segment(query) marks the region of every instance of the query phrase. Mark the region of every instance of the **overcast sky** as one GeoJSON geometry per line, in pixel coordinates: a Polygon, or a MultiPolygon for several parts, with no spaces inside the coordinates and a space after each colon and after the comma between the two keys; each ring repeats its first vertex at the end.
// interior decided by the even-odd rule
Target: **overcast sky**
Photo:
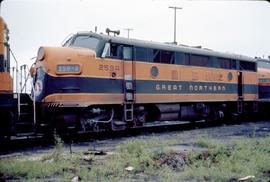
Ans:
{"type": "Polygon", "coordinates": [[[173,10],[168,8],[168,6],[178,6],[184,9],[177,11],[177,42],[185,45],[196,46],[200,45],[204,47],[223,52],[229,52],[251,56],[263,56],[267,57],[270,53],[270,3],[262,1],[237,1],[177,0],[6,0],[2,3],[1,10],[1,15],[5,20],[10,30],[10,43],[13,51],[21,64],[34,62],[30,58],[35,57],[38,49],[41,45],[52,46],[60,46],[62,41],[70,34],[79,31],[94,31],[94,27],[98,26],[98,32],[104,32],[107,27],[121,31],[121,36],[127,37],[126,27],[135,29],[129,34],[133,38],[163,42],[173,42],[173,10]]]}

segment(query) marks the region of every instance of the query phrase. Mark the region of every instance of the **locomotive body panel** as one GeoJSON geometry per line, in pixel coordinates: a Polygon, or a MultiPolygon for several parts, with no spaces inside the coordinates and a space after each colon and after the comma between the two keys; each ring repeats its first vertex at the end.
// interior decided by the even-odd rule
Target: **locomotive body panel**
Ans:
{"type": "MultiPolygon", "coordinates": [[[[237,78],[238,70],[230,70],[210,68],[205,68],[190,66],[160,64],[136,62],[136,99],[137,103],[154,103],[158,101],[159,103],[166,102],[202,102],[229,101],[238,101],[238,80],[237,78]],[[158,73],[156,76],[152,76],[151,70],[156,69],[158,73]]],[[[244,81],[243,82],[243,94],[244,100],[257,100],[257,85],[256,73],[245,71],[243,74],[244,81]]]]}
{"type": "Polygon", "coordinates": [[[0,72],[0,93],[12,93],[13,87],[13,80],[9,73],[5,72],[0,72]]]}

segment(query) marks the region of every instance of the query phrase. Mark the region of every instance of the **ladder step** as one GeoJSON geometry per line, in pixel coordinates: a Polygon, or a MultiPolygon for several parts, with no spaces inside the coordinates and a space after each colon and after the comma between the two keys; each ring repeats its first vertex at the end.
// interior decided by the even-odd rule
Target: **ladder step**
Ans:
{"type": "Polygon", "coordinates": [[[241,114],[243,111],[243,101],[242,103],[241,101],[237,103],[238,114],[239,112],[241,114]]]}
{"type": "Polygon", "coordinates": [[[26,112],[28,113],[22,113],[21,111],[20,116],[32,115],[31,114],[31,113],[26,112]]]}
{"type": "Polygon", "coordinates": [[[33,122],[19,122],[17,123],[15,124],[17,125],[33,125],[33,122]]]}
{"type": "Polygon", "coordinates": [[[113,123],[116,125],[125,125],[126,123],[122,121],[114,121],[113,123]]]}
{"type": "Polygon", "coordinates": [[[17,137],[30,136],[32,136],[36,134],[34,132],[30,132],[28,133],[20,133],[16,134],[17,137]]]}
{"type": "Polygon", "coordinates": [[[125,121],[133,121],[133,110],[134,112],[133,103],[131,102],[127,102],[125,103],[124,104],[124,115],[125,121]]]}
{"type": "Polygon", "coordinates": [[[40,123],[39,126],[44,127],[48,126],[48,124],[42,123],[40,123]]]}
{"type": "Polygon", "coordinates": [[[28,103],[20,103],[20,106],[28,106],[30,104],[28,103]]]}

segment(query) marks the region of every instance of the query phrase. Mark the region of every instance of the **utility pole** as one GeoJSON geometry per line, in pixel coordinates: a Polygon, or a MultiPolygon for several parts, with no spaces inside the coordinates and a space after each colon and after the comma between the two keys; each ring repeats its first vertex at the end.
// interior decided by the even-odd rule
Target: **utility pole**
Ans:
{"type": "Polygon", "coordinates": [[[174,9],[174,42],[172,43],[177,44],[176,39],[176,10],[181,9],[183,9],[181,7],[171,6],[169,6],[170,9],[174,9]]]}
{"type": "Polygon", "coordinates": [[[131,28],[127,28],[123,30],[127,30],[128,34],[127,33],[129,39],[129,32],[135,30],[131,28]]]}

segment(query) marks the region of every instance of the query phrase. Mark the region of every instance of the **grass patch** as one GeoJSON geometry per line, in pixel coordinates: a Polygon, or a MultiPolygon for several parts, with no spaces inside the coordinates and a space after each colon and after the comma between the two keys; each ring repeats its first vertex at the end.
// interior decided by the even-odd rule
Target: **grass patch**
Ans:
{"type": "Polygon", "coordinates": [[[195,178],[201,180],[206,180],[210,179],[214,181],[228,181],[251,175],[256,177],[256,181],[260,180],[265,181],[269,180],[270,176],[266,175],[270,170],[270,136],[265,138],[255,139],[256,138],[251,138],[247,140],[240,140],[228,145],[224,145],[210,139],[208,143],[208,139],[199,140],[198,144],[207,148],[207,151],[201,152],[193,152],[189,153],[188,158],[189,162],[185,170],[182,174],[183,177],[188,178],[195,178]]]}
{"type": "Polygon", "coordinates": [[[61,172],[64,168],[65,165],[62,163],[54,163],[56,162],[50,163],[44,163],[40,161],[30,161],[26,160],[10,159],[12,160],[9,159],[5,160],[1,160],[0,163],[0,170],[2,174],[5,174],[5,176],[9,176],[15,179],[19,179],[23,178],[28,179],[45,178],[61,172]]]}
{"type": "Polygon", "coordinates": [[[4,159],[0,160],[0,173],[3,179],[33,180],[38,179],[57,178],[58,176],[65,175],[65,173],[76,173],[77,169],[71,166],[77,162],[82,158],[77,155],[70,156],[64,153],[63,145],[63,141],[57,136],[55,138],[55,145],[54,150],[50,153],[41,157],[34,158],[28,157],[30,158],[20,158],[4,159]]]}
{"type": "Polygon", "coordinates": [[[0,161],[0,173],[3,179],[35,180],[38,179],[68,181],[74,176],[78,176],[80,180],[85,181],[186,181],[190,180],[201,181],[232,181],[250,175],[255,175],[254,181],[267,181],[270,177],[270,137],[256,139],[240,140],[230,144],[222,144],[207,137],[201,137],[196,144],[207,149],[203,151],[180,152],[172,151],[168,145],[174,145],[176,141],[165,141],[159,142],[155,139],[139,140],[132,140],[124,142],[118,145],[114,154],[108,155],[102,157],[94,155],[88,152],[71,154],[64,152],[62,141],[56,143],[56,147],[52,153],[44,156],[37,160],[23,159],[4,159],[0,161]],[[133,167],[128,171],[127,167],[133,167]]]}

